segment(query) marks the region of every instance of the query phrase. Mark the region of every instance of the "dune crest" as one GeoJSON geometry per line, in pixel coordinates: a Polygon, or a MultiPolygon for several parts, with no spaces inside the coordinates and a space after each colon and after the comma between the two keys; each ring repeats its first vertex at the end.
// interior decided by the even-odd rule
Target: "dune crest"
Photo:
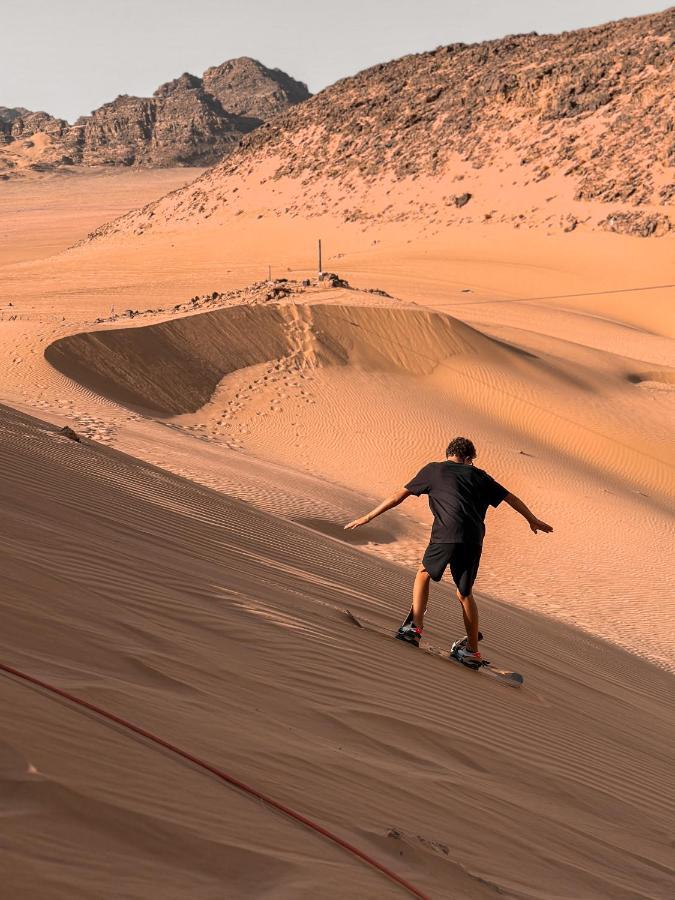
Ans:
{"type": "Polygon", "coordinates": [[[171,320],[146,326],[81,333],[59,339],[44,350],[46,359],[62,373],[113,400],[134,404],[165,416],[194,412],[209,400],[220,380],[230,372],[283,357],[301,367],[321,365],[355,365],[366,370],[401,371],[415,375],[430,374],[441,361],[459,353],[476,352],[483,346],[498,354],[497,343],[449,316],[422,310],[348,306],[332,304],[277,304],[234,307],[171,320]]]}

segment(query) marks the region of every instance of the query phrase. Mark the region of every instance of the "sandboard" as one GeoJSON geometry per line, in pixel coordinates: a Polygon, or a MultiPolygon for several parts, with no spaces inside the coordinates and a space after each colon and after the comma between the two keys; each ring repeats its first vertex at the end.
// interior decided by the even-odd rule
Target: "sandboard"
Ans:
{"type": "MultiPolygon", "coordinates": [[[[458,666],[467,671],[491,677],[508,686],[518,688],[524,683],[523,676],[519,673],[502,669],[485,659],[479,669],[474,669],[464,664],[449,655],[448,651],[439,650],[423,640],[417,649],[427,654],[458,666]]],[[[349,621],[356,626],[374,632],[390,639],[394,639],[394,634],[368,621],[357,616],[346,608],[344,612],[349,621]]],[[[411,643],[409,646],[414,647],[411,643]]]]}

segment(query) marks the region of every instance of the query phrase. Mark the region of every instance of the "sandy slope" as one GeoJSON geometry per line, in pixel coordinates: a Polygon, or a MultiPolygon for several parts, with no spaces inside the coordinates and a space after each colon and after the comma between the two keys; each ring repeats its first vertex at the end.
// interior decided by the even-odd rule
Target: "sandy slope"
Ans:
{"type": "Polygon", "coordinates": [[[642,236],[670,234],[673,223],[668,214],[674,198],[671,106],[675,77],[675,58],[672,51],[675,8],[559,35],[515,35],[471,45],[454,44],[380,64],[341,80],[243,139],[236,151],[184,189],[99,230],[97,235],[142,234],[174,228],[178,222],[193,229],[252,209],[250,190],[266,184],[267,202],[256,211],[292,217],[322,216],[328,209],[333,219],[368,228],[383,222],[414,225],[422,218],[430,234],[441,233],[450,225],[510,223],[513,228],[536,228],[541,234],[597,229],[642,236]]]}
{"type": "MultiPolygon", "coordinates": [[[[117,321],[45,344],[47,361],[87,390],[73,394],[72,380],[56,378],[40,359],[31,364],[33,382],[53,387],[34,401],[53,415],[69,416],[76,426],[156,463],[255,501],[266,510],[314,522],[320,530],[338,533],[340,522],[405,482],[427,459],[439,457],[450,433],[470,433],[478,441],[482,464],[557,526],[554,538],[536,540],[510,511],[496,513],[480,581],[485,590],[506,601],[557,615],[672,669],[675,659],[669,559],[672,540],[672,414],[675,369],[653,362],[668,357],[672,342],[643,330],[558,307],[555,319],[542,300],[528,305],[528,325],[546,324],[539,332],[510,325],[506,333],[494,313],[489,336],[446,314],[360,292],[311,290],[290,303],[230,307],[173,319],[157,313],[122,328],[117,321]],[[250,456],[284,467],[283,483],[293,483],[298,494],[259,482],[260,472],[245,466],[250,456]],[[147,415],[179,426],[170,439],[148,433],[147,415]],[[631,334],[630,351],[644,358],[621,355],[615,333],[631,334]],[[643,614],[646,590],[660,598],[648,622],[643,614]],[[579,322],[594,324],[589,347],[579,343],[579,322]],[[211,444],[210,452],[189,448],[195,437],[211,444]],[[298,472],[308,472],[311,479],[297,482],[298,472]],[[232,451],[240,456],[232,476],[232,451]],[[109,401],[92,401],[101,392],[109,401]]],[[[362,540],[389,558],[413,565],[424,543],[425,503],[409,501],[404,513],[363,532],[362,540]]],[[[507,303],[456,301],[460,312],[502,313],[507,303]]],[[[26,382],[29,368],[20,361],[14,371],[26,382]]],[[[656,318],[652,307],[643,316],[656,318]]]]}
{"type": "MultiPolygon", "coordinates": [[[[77,448],[35,426],[5,423],[3,536],[7,656],[99,701],[109,701],[230,768],[391,858],[435,896],[494,896],[571,897],[666,897],[667,701],[673,678],[637,658],[675,669],[671,565],[675,252],[671,238],[647,241],[614,235],[430,226],[421,215],[404,225],[373,226],[268,213],[269,189],[251,177],[246,211],[214,223],[101,241],[53,256],[75,237],[76,224],[56,181],[49,181],[25,231],[0,264],[0,400],[164,468],[158,473],[104,449],[77,448]],[[334,609],[349,603],[390,629],[406,606],[412,566],[425,543],[428,518],[423,501],[413,501],[367,529],[346,536],[340,525],[407,478],[459,431],[475,437],[486,467],[556,526],[551,537],[533,536],[509,509],[492,512],[479,590],[490,651],[524,671],[528,687],[520,694],[459,677],[377,638],[353,634],[334,609]],[[267,274],[299,278],[311,273],[318,235],[324,239],[326,265],[362,288],[387,288],[398,300],[352,291],[311,291],[290,303],[186,314],[173,308],[193,296],[247,285],[267,274]],[[448,812],[461,792],[484,813],[479,835],[448,812]],[[96,324],[114,306],[155,312],[96,324]],[[76,381],[46,362],[53,344],[76,381]],[[421,671],[426,682],[422,697],[410,686],[421,671]],[[458,740],[456,723],[468,718],[472,729],[458,740]]],[[[84,883],[89,896],[113,895],[117,872],[128,896],[146,897],[161,883],[163,896],[214,895],[228,877],[240,895],[306,897],[349,883],[352,896],[387,896],[388,887],[287,824],[88,720],[3,681],[0,694],[7,711],[0,788],[11,811],[2,861],[21,897],[29,865],[43,896],[68,897],[84,883]],[[49,776],[46,785],[25,775],[28,762],[49,776]]],[[[433,593],[428,635],[443,646],[459,631],[447,584],[433,593]]],[[[121,172],[98,181],[90,221],[130,194],[121,172]]]]}
{"type": "MultiPolygon", "coordinates": [[[[387,628],[408,602],[408,576],[402,569],[99,446],[75,445],[46,425],[5,410],[1,412],[3,608],[2,658],[154,729],[317,819],[393,866],[433,896],[667,898],[673,881],[667,827],[673,801],[670,771],[673,730],[666,704],[672,677],[623,652],[558,624],[484,600],[492,625],[491,647],[506,664],[517,662],[529,685],[518,693],[372,634],[356,631],[340,612],[346,606],[387,628]],[[478,832],[461,821],[459,797],[482,821],[478,832]],[[542,649],[541,659],[527,658],[533,642],[542,649]]],[[[297,826],[134,739],[31,689],[2,678],[0,700],[5,725],[0,770],[2,877],[12,896],[69,897],[213,897],[378,897],[399,895],[375,875],[297,826]]],[[[457,608],[436,600],[429,640],[442,645],[456,626],[457,608]]]]}

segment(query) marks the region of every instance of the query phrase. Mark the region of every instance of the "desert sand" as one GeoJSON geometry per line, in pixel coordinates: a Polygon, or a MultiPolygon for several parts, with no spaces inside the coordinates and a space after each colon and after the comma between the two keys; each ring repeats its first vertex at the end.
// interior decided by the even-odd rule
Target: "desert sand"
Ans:
{"type": "MultiPolygon", "coordinates": [[[[672,567],[675,422],[675,230],[647,238],[607,230],[608,198],[576,195],[579,184],[555,167],[542,181],[504,149],[502,169],[455,159],[460,175],[295,171],[293,167],[339,161],[341,144],[313,130],[311,110],[331,108],[324,93],[270,129],[192,183],[187,170],[126,171],[20,180],[0,187],[0,550],[3,578],[0,660],[125,717],[310,817],[399,873],[427,897],[665,900],[672,897],[675,627],[672,567]],[[486,546],[476,587],[486,656],[525,676],[518,691],[388,639],[408,611],[413,576],[428,537],[430,513],[420,498],[352,533],[342,527],[402,485],[459,433],[476,441],[478,462],[556,529],[536,536],[508,507],[488,511],[486,546]],[[341,276],[335,287],[317,280],[316,241],[321,238],[324,268],[341,276]],[[462,188],[474,195],[467,207],[442,200],[462,188]],[[347,608],[382,632],[354,627],[347,608]]],[[[375,898],[405,895],[382,875],[310,831],[154,746],[4,674],[0,694],[4,727],[0,750],[0,875],[11,898],[375,898]]],[[[424,638],[441,651],[463,632],[459,607],[446,580],[432,591],[424,638]]],[[[618,141],[590,174],[608,191],[620,162],[629,180],[636,147],[618,141]]],[[[664,102],[663,38],[635,19],[643,50],[660,67],[656,102],[664,102]]],[[[665,220],[666,170],[661,166],[640,214],[665,220]]],[[[650,82],[631,69],[636,95],[617,93],[620,113],[653,99],[650,82]]],[[[580,154],[592,154],[593,127],[608,127],[591,98],[580,154]]],[[[514,50],[530,112],[529,35],[514,50]]],[[[538,149],[547,154],[578,125],[570,114],[538,149]]],[[[330,94],[351,109],[353,86],[345,83],[330,94]]],[[[364,166],[383,138],[364,137],[364,166]]],[[[424,79],[438,62],[423,56],[424,79]]],[[[377,92],[379,73],[365,78],[377,92]]]]}
{"type": "MultiPolygon", "coordinates": [[[[434,897],[662,897],[670,892],[668,824],[672,807],[670,677],[645,661],[547,618],[482,598],[492,648],[526,674],[527,686],[517,692],[350,625],[342,611],[345,605],[387,630],[408,601],[410,575],[405,569],[304,527],[96,444],[76,444],[48,425],[2,409],[3,659],[138,722],[296,808],[353,841],[434,897]],[[481,827],[468,829],[457,812],[462,803],[480,811],[481,827]]],[[[2,678],[0,697],[4,725],[0,774],[3,888],[11,897],[399,897],[396,887],[294,823],[134,738],[22,684],[2,678]]],[[[428,638],[442,644],[458,625],[447,587],[436,593],[428,638]]]]}
{"type": "MultiPolygon", "coordinates": [[[[536,538],[507,511],[497,510],[481,575],[481,589],[508,603],[553,614],[672,670],[675,665],[669,564],[672,533],[673,404],[675,396],[672,301],[675,267],[672,238],[649,240],[600,233],[544,234],[497,226],[456,229],[431,239],[408,223],[363,231],[359,226],[315,219],[284,221],[252,212],[220,221],[88,242],[55,256],[2,267],[7,299],[0,324],[9,345],[1,399],[157,464],[261,504],[267,512],[325,520],[324,532],[403,484],[428,459],[440,458],[450,435],[472,434],[481,452],[477,462],[558,526],[552,539],[536,538]],[[189,299],[240,288],[267,275],[297,280],[313,275],[316,233],[323,235],[326,268],[335,268],[359,290],[312,288],[269,303],[265,286],[256,294],[193,305],[189,299]],[[285,488],[249,485],[244,462],[273,464],[306,486],[291,501],[285,488]],[[328,485],[354,492],[349,503],[332,504],[328,485]],[[644,618],[646,594],[661,598],[644,618]],[[377,287],[392,297],[364,292],[377,287]]],[[[429,519],[425,502],[412,500],[359,536],[385,557],[410,564],[419,557],[429,519]]],[[[249,200],[254,211],[264,203],[265,184],[249,200]]]]}
{"type": "MultiPolygon", "coordinates": [[[[669,897],[673,856],[667,837],[671,795],[673,617],[667,559],[672,547],[672,344],[666,283],[675,281],[671,241],[646,242],[614,235],[542,237],[510,230],[455,234],[440,242],[383,230],[365,244],[360,228],[306,220],[290,230],[250,214],[224,233],[222,225],[146,238],[89,243],[68,251],[72,222],[49,213],[52,256],[41,258],[26,232],[20,261],[4,265],[2,400],[4,629],[2,659],[142,724],[312,817],[382,860],[431,897],[669,897]],[[405,480],[456,432],[474,436],[484,466],[556,526],[553,536],[535,536],[508,510],[490,512],[485,558],[477,586],[488,653],[524,674],[526,686],[517,692],[354,628],[341,612],[346,606],[389,632],[408,607],[412,570],[425,543],[429,512],[417,500],[354,534],[341,526],[405,480]],[[380,288],[395,296],[309,286],[268,302],[269,285],[235,293],[265,272],[296,280],[311,275],[315,234],[323,234],[328,263],[360,288],[380,288]],[[456,812],[459,797],[483,816],[480,830],[468,829],[456,812]],[[67,423],[85,439],[78,445],[56,433],[67,423]],[[141,312],[106,321],[112,304],[141,312]]],[[[165,896],[396,897],[398,888],[313,834],[160,752],[22,684],[3,678],[3,875],[13,897],[165,896]]],[[[446,648],[461,627],[458,608],[447,583],[433,590],[426,637],[446,648]]]]}

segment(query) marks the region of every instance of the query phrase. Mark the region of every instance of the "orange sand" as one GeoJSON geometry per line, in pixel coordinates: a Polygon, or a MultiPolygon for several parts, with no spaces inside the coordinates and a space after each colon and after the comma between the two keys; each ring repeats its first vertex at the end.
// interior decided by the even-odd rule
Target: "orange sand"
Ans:
{"type": "MultiPolygon", "coordinates": [[[[422,222],[379,226],[267,214],[265,187],[250,189],[244,214],[102,239],[50,258],[76,237],[72,216],[52,194],[60,182],[43,182],[45,210],[3,250],[0,340],[4,348],[0,401],[57,425],[68,424],[99,444],[82,448],[6,413],[3,418],[3,563],[8,574],[2,656],[146,723],[306,812],[390,862],[436,897],[669,897],[667,836],[672,721],[665,710],[675,661],[670,555],[672,551],[675,241],[468,225],[430,235],[422,222]],[[425,502],[411,500],[367,529],[345,534],[340,525],[395,489],[457,433],[475,438],[479,462],[556,528],[552,536],[535,535],[507,508],[489,512],[486,550],[477,588],[489,653],[524,673],[526,688],[513,692],[371,636],[353,633],[338,612],[347,605],[390,630],[406,610],[412,570],[427,537],[425,502]],[[360,288],[386,288],[396,299],[346,290],[312,290],[289,302],[176,316],[172,307],[194,295],[242,286],[267,275],[300,278],[311,273],[317,236],[324,238],[326,265],[360,288]],[[450,811],[460,794],[484,816],[478,834],[450,811]],[[112,308],[157,311],[135,319],[94,324],[112,308]]],[[[288,823],[60,705],[3,680],[0,695],[7,727],[0,782],[10,813],[1,841],[13,895],[27,897],[26,864],[41,896],[212,896],[229,884],[232,897],[394,896],[386,884],[288,823]]],[[[447,584],[431,592],[428,639],[445,647],[460,630],[460,616],[447,584]]],[[[106,212],[126,195],[125,173],[100,178],[96,202],[106,212]]],[[[158,175],[134,172],[150,197],[158,175]]]]}

